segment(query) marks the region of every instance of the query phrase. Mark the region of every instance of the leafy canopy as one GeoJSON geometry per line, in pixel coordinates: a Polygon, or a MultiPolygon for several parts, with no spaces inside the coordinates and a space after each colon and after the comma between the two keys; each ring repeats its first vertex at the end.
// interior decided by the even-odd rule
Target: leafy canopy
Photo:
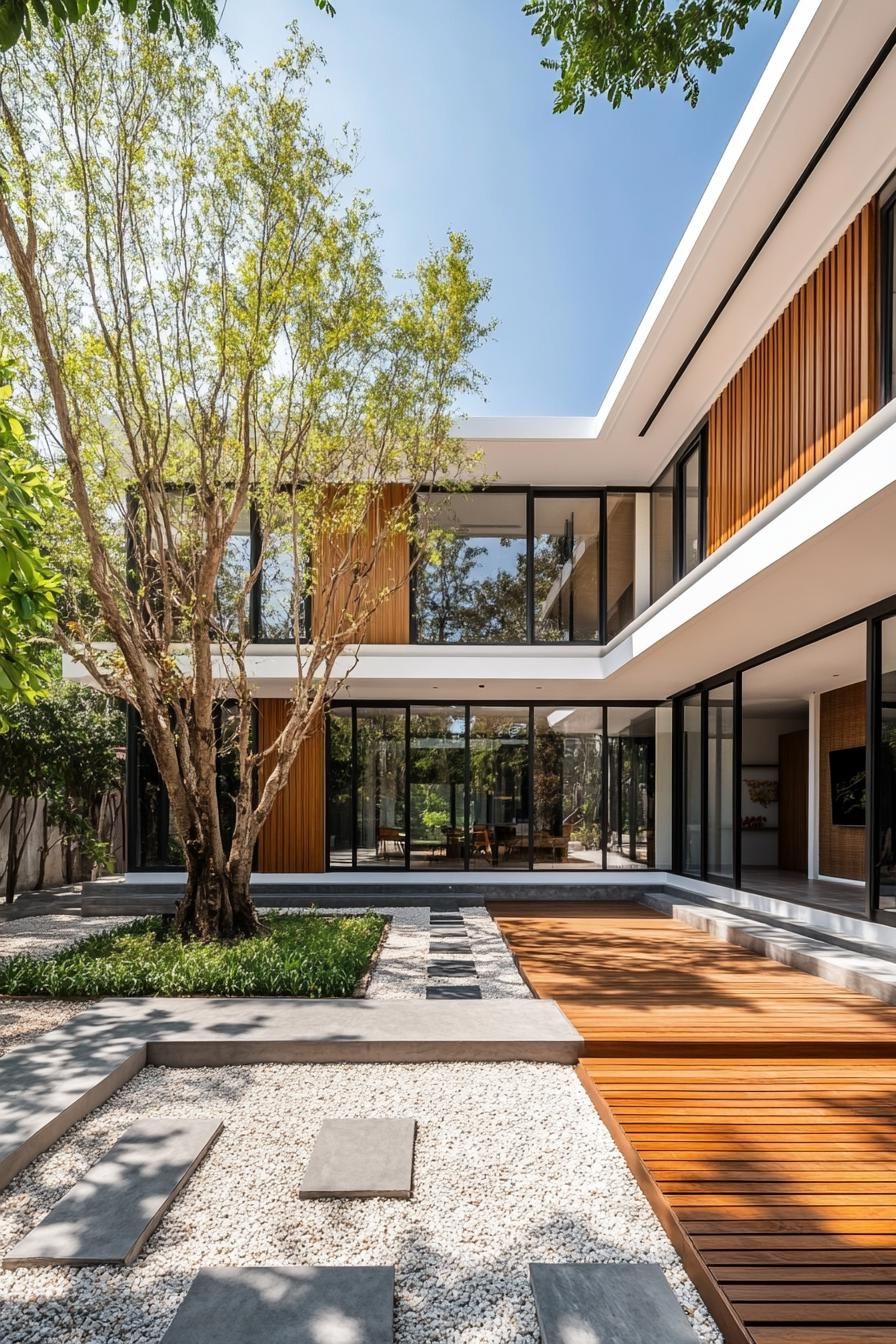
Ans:
{"type": "Polygon", "coordinates": [[[5,710],[19,702],[32,703],[46,685],[47,675],[36,652],[40,637],[49,638],[56,613],[56,598],[61,581],[37,542],[55,509],[61,508],[61,497],[42,463],[37,459],[28,440],[26,424],[12,404],[13,367],[5,357],[0,357],[0,729],[6,725],[5,710]]]}
{"type": "Polygon", "coordinates": [[[14,47],[22,36],[31,38],[33,30],[33,16],[44,27],[51,27],[57,30],[97,13],[102,8],[116,7],[124,16],[139,15],[145,18],[147,28],[152,34],[162,28],[183,36],[186,26],[195,21],[204,39],[212,40],[218,27],[215,0],[98,0],[0,0],[0,50],[7,51],[14,47]]]}

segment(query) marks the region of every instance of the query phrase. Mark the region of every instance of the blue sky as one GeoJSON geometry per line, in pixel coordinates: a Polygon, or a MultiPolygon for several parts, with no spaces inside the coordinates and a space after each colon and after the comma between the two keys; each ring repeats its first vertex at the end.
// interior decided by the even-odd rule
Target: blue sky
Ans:
{"type": "Polygon", "coordinates": [[[582,116],[552,114],[551,74],[540,67],[541,51],[516,0],[335,0],[338,16],[330,20],[308,0],[231,0],[224,17],[224,30],[241,43],[246,64],[272,59],[292,18],[325,50],[327,66],[313,96],[314,115],[335,138],[346,121],[359,132],[362,147],[357,181],[370,189],[382,222],[386,270],[409,270],[427,249],[442,242],[448,229],[463,230],[473,241],[477,269],[492,279],[489,313],[498,327],[477,361],[488,379],[485,397],[460,408],[470,414],[593,415],[709,177],[794,5],[786,0],[781,20],[756,14],[721,73],[704,77],[698,109],[687,108],[677,87],[662,95],[643,94],[617,111],[593,101],[582,116]]]}

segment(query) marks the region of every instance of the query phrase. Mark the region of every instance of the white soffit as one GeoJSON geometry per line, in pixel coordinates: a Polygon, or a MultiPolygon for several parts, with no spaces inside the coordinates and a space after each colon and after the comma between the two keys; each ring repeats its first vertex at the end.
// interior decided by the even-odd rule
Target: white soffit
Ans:
{"type": "Polygon", "coordinates": [[[896,53],[891,53],[752,265],[645,436],[639,434],[721,300],[896,26],[896,8],[883,0],[800,0],[700,201],[595,417],[468,418],[456,427],[473,448],[484,451],[483,469],[515,484],[649,484],[685,440],[752,349],[859,210],[896,169],[896,143],[891,133],[896,115],[896,53]]]}

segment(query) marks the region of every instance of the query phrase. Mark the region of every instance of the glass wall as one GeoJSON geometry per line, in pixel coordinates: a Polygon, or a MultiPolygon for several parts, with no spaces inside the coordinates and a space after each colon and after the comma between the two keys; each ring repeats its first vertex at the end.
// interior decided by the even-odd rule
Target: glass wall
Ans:
{"type": "Polygon", "coordinates": [[[876,798],[878,906],[883,911],[896,912],[896,616],[882,621],[880,638],[881,660],[876,798]]]}
{"type": "Polygon", "coordinates": [[[489,871],[493,868],[578,870],[657,866],[657,792],[663,817],[659,845],[666,864],[671,834],[671,732],[664,728],[661,770],[657,771],[657,715],[669,720],[670,708],[536,705],[421,705],[334,707],[329,718],[327,775],[329,866],[489,871]],[[406,779],[409,825],[404,826],[406,779]]]}
{"type": "Polygon", "coordinates": [[[534,711],[533,784],[533,859],[535,868],[601,868],[603,864],[602,794],[603,768],[603,709],[599,706],[569,708],[536,706],[534,711]]]}
{"type": "Polygon", "coordinates": [[[675,582],[674,547],[674,515],[675,469],[671,464],[651,489],[651,601],[657,601],[675,582]]]}
{"type": "Polygon", "coordinates": [[[438,559],[421,563],[416,572],[416,639],[422,643],[524,643],[528,638],[527,527],[527,496],[524,492],[481,491],[430,496],[425,503],[431,528],[438,539],[438,559]]]}
{"type": "Polygon", "coordinates": [[[701,444],[699,440],[679,465],[680,499],[680,577],[689,574],[703,560],[703,496],[701,444]]]}
{"type": "Polygon", "coordinates": [[[709,690],[707,701],[707,754],[706,758],[707,788],[706,806],[707,876],[711,880],[733,881],[735,868],[734,849],[734,684],[729,683],[709,690]]]}
{"type": "Polygon", "coordinates": [[[529,867],[529,716],[526,707],[498,708],[475,706],[470,710],[469,749],[470,760],[469,835],[471,868],[494,866],[511,867],[529,867]]]}
{"type": "Polygon", "coordinates": [[[422,707],[411,706],[408,766],[410,806],[410,866],[426,868],[437,862],[441,868],[463,868],[465,855],[465,820],[466,718],[464,706],[422,707]]]}
{"type": "Polygon", "coordinates": [[[596,641],[600,636],[600,496],[561,497],[536,496],[534,502],[533,566],[535,639],[543,642],[596,641]]]}
{"type": "Polygon", "coordinates": [[[682,707],[681,796],[682,833],[681,840],[681,867],[685,874],[701,877],[702,871],[702,724],[701,695],[697,694],[684,700],[682,707]]]}
{"type": "Polygon", "coordinates": [[[250,596],[243,591],[252,568],[252,542],[250,513],[247,508],[241,514],[225,548],[217,578],[215,590],[215,619],[220,628],[233,638],[238,638],[241,632],[248,637],[250,630],[250,596]]]}
{"type": "Polygon", "coordinates": [[[406,844],[405,807],[406,714],[404,709],[369,709],[358,707],[356,714],[355,743],[355,778],[356,786],[355,829],[356,861],[359,866],[373,864],[404,864],[406,844]]]}
{"type": "Polygon", "coordinates": [[[612,868],[650,868],[655,866],[655,762],[656,720],[654,708],[622,708],[613,706],[607,708],[608,826],[607,865],[612,868]]]}
{"type": "Polygon", "coordinates": [[[634,492],[608,491],[607,496],[606,621],[606,641],[611,640],[633,620],[636,614],[635,589],[636,521],[636,496],[634,492]]]}

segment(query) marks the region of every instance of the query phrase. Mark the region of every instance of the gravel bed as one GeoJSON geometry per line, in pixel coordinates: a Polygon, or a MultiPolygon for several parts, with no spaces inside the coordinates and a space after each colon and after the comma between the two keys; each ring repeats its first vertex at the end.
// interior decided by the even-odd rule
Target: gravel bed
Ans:
{"type": "Polygon", "coordinates": [[[29,917],[0,924],[0,959],[23,955],[44,959],[90,936],[133,922],[134,916],[114,916],[86,919],[75,913],[29,917]]]}
{"type": "Polygon", "coordinates": [[[500,931],[485,906],[460,907],[468,934],[481,992],[483,998],[531,998],[531,993],[522,978],[500,931]]]}
{"type": "Polygon", "coordinates": [[[224,1131],[132,1268],[24,1269],[0,1273],[0,1340],[16,1344],[158,1344],[199,1266],[250,1264],[394,1264],[396,1268],[396,1344],[537,1344],[538,1334],[527,1274],[530,1260],[659,1262],[704,1344],[721,1344],[721,1337],[571,1068],[559,1065],[517,1064],[295,1065],[186,1070],[147,1069],[22,1173],[0,1197],[0,1250],[5,1254],[138,1117],[220,1115],[224,1131]],[[418,1123],[414,1197],[409,1201],[299,1201],[301,1176],[322,1118],[354,1115],[413,1116],[418,1123]]]}

